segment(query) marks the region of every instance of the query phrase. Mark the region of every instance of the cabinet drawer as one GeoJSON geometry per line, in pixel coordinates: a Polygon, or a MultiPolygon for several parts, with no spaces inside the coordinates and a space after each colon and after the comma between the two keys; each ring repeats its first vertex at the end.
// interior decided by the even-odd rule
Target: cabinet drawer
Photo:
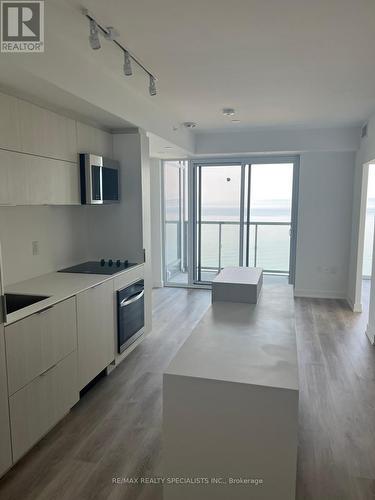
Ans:
{"type": "Polygon", "coordinates": [[[114,290],[117,291],[134,282],[144,278],[144,266],[142,265],[141,267],[139,266],[133,269],[130,269],[121,275],[119,276],[114,277],[114,290]]]}
{"type": "Polygon", "coordinates": [[[49,368],[57,363],[77,348],[76,302],[74,297],[24,319],[5,328],[5,333],[8,376],[8,383],[9,395],[13,394],[49,368]]]}
{"type": "Polygon", "coordinates": [[[38,377],[9,398],[10,416],[12,435],[13,457],[14,463],[22,456],[62,418],[78,400],[77,381],[77,353],[73,352],[54,367],[38,377]]]}

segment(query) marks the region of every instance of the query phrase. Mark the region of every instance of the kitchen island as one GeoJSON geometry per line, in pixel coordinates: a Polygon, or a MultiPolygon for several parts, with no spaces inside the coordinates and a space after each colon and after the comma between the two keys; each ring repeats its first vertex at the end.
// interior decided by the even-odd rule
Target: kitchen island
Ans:
{"type": "Polygon", "coordinates": [[[257,305],[223,302],[215,302],[180,349],[164,373],[163,394],[163,430],[164,474],[167,479],[164,488],[164,499],[196,500],[245,499],[295,499],[298,409],[298,374],[292,286],[265,285],[257,305]]]}

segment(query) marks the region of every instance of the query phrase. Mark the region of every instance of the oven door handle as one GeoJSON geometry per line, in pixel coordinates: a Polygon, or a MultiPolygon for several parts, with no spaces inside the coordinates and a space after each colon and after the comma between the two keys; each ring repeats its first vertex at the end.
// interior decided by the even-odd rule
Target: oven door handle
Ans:
{"type": "Polygon", "coordinates": [[[120,307],[124,307],[133,303],[137,301],[143,297],[144,295],[144,290],[140,291],[142,292],[133,295],[128,298],[125,299],[120,302],[120,307]]]}

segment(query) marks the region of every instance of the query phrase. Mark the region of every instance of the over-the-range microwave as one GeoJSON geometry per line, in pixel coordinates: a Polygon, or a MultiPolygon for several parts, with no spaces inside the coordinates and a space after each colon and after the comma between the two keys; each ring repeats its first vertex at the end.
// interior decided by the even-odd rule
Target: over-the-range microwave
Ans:
{"type": "Polygon", "coordinates": [[[95,205],[117,203],[120,201],[119,179],[119,162],[100,156],[87,153],[82,153],[79,155],[80,165],[81,203],[95,205]]]}

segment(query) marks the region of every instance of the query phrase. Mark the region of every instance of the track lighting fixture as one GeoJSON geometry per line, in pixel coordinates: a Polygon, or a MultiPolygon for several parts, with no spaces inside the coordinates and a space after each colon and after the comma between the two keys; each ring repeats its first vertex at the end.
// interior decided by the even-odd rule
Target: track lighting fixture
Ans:
{"type": "Polygon", "coordinates": [[[119,36],[119,32],[113,27],[112,26],[108,26],[103,34],[106,39],[112,41],[113,41],[119,36]]]}
{"type": "Polygon", "coordinates": [[[92,49],[96,50],[101,48],[101,45],[99,37],[99,32],[97,24],[94,19],[90,19],[90,32],[89,39],[90,45],[92,49]]]}
{"type": "Polygon", "coordinates": [[[149,92],[150,96],[154,96],[157,94],[156,83],[155,78],[150,73],[149,78],[149,92]]]}
{"type": "Polygon", "coordinates": [[[131,58],[129,52],[125,50],[124,53],[124,66],[123,68],[125,76],[132,76],[133,72],[132,69],[131,58]]]}
{"type": "Polygon", "coordinates": [[[117,40],[119,33],[113,26],[105,26],[98,22],[94,17],[87,9],[83,8],[81,13],[89,20],[90,26],[90,32],[89,39],[91,48],[96,50],[101,48],[99,33],[107,40],[112,42],[115,45],[122,50],[124,58],[123,71],[126,76],[132,76],[133,72],[132,63],[134,62],[149,78],[149,93],[151,97],[157,95],[156,78],[144,64],[138,59],[124,46],[117,40]]]}

